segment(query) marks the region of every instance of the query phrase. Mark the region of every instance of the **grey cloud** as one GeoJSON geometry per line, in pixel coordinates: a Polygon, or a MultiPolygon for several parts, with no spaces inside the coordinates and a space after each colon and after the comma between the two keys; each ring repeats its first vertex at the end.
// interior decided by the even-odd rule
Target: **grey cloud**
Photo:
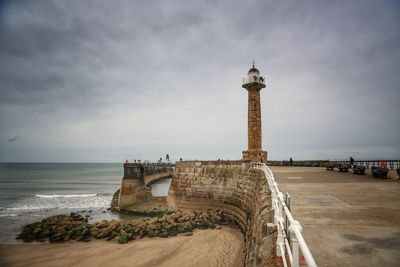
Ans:
{"type": "MultiPolygon", "coordinates": [[[[138,1],[7,1],[0,5],[0,137],[5,140],[14,135],[25,136],[18,147],[0,141],[0,160],[34,160],[40,150],[41,160],[53,159],[53,153],[60,155],[58,161],[78,155],[101,154],[104,160],[110,160],[105,151],[119,148],[120,152],[113,150],[114,158],[125,158],[128,146],[137,157],[141,155],[157,158],[156,149],[168,149],[184,157],[196,157],[195,149],[202,158],[238,158],[246,145],[246,94],[241,87],[241,79],[246,73],[253,58],[267,79],[267,87],[262,93],[264,145],[273,158],[286,158],[291,154],[298,158],[338,157],[350,152],[365,156],[366,151],[388,157],[400,156],[398,115],[400,51],[400,4],[396,1],[334,1],[326,2],[304,1],[286,1],[282,4],[271,1],[154,1],[150,3],[138,1]]],[[[79,156],[79,161],[85,161],[85,156],[79,156]]]]}
{"type": "Polygon", "coordinates": [[[8,142],[13,142],[17,140],[17,138],[18,137],[14,136],[10,138],[9,137],[8,142]]]}

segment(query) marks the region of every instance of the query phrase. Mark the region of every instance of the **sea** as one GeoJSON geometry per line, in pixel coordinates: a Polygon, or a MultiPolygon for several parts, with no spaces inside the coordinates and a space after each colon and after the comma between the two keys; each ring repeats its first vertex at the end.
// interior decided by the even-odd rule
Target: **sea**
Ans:
{"type": "MultiPolygon", "coordinates": [[[[113,212],[109,209],[113,195],[119,188],[123,175],[123,164],[117,163],[18,163],[0,163],[0,243],[20,243],[15,238],[24,225],[41,220],[49,216],[60,214],[68,214],[72,212],[76,212],[87,218],[91,224],[97,221],[114,219],[123,220],[130,216],[113,212]]],[[[151,191],[153,196],[166,196],[172,179],[168,178],[151,184],[151,191]]]]}

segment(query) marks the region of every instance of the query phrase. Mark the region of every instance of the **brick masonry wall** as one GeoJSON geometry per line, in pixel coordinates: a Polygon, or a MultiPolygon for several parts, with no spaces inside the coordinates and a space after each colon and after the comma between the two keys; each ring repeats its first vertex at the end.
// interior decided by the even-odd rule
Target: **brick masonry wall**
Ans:
{"type": "Polygon", "coordinates": [[[267,266],[267,257],[271,255],[276,238],[267,227],[269,222],[272,222],[271,199],[269,190],[266,180],[261,172],[249,170],[249,164],[241,161],[192,161],[190,162],[177,162],[167,201],[169,206],[173,208],[186,209],[202,209],[217,208],[223,210],[227,217],[235,221],[239,226],[244,234],[246,246],[246,266],[267,266]]]}

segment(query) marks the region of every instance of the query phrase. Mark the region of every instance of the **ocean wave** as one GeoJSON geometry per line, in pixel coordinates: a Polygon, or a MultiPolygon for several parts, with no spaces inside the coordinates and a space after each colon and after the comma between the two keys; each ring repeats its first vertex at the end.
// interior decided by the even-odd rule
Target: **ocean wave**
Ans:
{"type": "Polygon", "coordinates": [[[9,205],[10,206],[0,211],[0,214],[6,213],[5,211],[9,211],[7,213],[16,213],[20,214],[29,213],[35,212],[39,210],[77,209],[98,208],[109,207],[113,195],[111,195],[100,193],[98,194],[32,194],[30,197],[24,198],[9,205]]]}
{"type": "Polygon", "coordinates": [[[111,196],[114,194],[106,193],[98,193],[97,196],[111,196]]]}
{"type": "Polygon", "coordinates": [[[22,207],[14,207],[6,208],[6,210],[11,210],[15,211],[22,210],[39,210],[44,208],[42,207],[34,207],[24,206],[22,207]]]}
{"type": "Polygon", "coordinates": [[[68,204],[60,206],[54,206],[46,205],[35,207],[30,206],[16,207],[7,208],[6,210],[9,211],[19,212],[32,211],[37,211],[41,210],[42,211],[46,211],[70,209],[75,209],[77,210],[82,209],[86,209],[95,208],[93,209],[100,208],[108,208],[110,204],[106,203],[90,203],[87,205],[84,204],[80,205],[68,205],[68,204]]]}
{"type": "Polygon", "coordinates": [[[14,217],[18,216],[18,214],[0,214],[0,217],[14,217]]]}
{"type": "Polygon", "coordinates": [[[80,198],[89,197],[94,197],[98,195],[96,194],[80,194],[62,195],[57,194],[47,195],[41,195],[37,194],[36,197],[41,198],[75,198],[82,197],[80,198]]]}

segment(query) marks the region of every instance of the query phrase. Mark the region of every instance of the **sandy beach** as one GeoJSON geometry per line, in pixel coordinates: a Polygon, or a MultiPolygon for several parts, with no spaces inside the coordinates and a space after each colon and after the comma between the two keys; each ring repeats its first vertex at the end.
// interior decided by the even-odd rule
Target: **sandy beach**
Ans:
{"type": "Polygon", "coordinates": [[[222,227],[218,230],[211,229],[194,231],[192,236],[186,236],[180,235],[175,237],[165,238],[146,238],[139,240],[132,241],[127,244],[122,245],[114,242],[109,242],[102,240],[95,240],[87,243],[81,242],[76,242],[56,244],[20,244],[0,245],[0,266],[7,266],[119,266],[166,266],[232,266],[236,267],[243,266],[244,254],[244,243],[243,236],[239,230],[228,227],[222,227]]]}

